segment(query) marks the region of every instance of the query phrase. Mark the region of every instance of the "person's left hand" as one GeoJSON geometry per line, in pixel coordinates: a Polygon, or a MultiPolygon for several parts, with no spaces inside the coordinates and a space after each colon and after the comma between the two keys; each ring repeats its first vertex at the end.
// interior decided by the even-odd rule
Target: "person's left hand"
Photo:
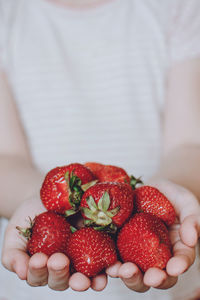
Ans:
{"type": "MultiPolygon", "coordinates": [[[[54,253],[49,257],[43,253],[36,253],[30,257],[27,253],[27,240],[20,236],[15,226],[26,228],[28,224],[26,221],[28,216],[32,219],[37,215],[44,212],[46,210],[39,198],[34,195],[22,203],[15,212],[11,218],[6,229],[4,240],[2,255],[2,263],[5,268],[17,274],[21,280],[25,280],[30,286],[35,287],[47,285],[52,289],[58,291],[62,291],[70,288],[76,291],[81,292],[91,288],[96,291],[101,291],[107,286],[107,275],[103,273],[97,275],[92,278],[90,278],[79,272],[76,272],[70,275],[70,260],[64,253],[54,253]]],[[[82,226],[81,217],[79,220],[78,216],[74,216],[73,224],[78,228],[82,226]]]]}
{"type": "Polygon", "coordinates": [[[169,227],[169,232],[171,241],[173,248],[172,253],[173,255],[168,262],[165,270],[161,270],[157,268],[150,268],[143,274],[136,265],[130,262],[124,263],[118,262],[114,265],[106,269],[107,274],[112,277],[120,277],[128,288],[138,292],[145,292],[151,287],[162,289],[167,289],[175,285],[178,279],[178,276],[185,272],[193,263],[195,259],[195,249],[200,233],[200,207],[197,198],[188,190],[167,180],[161,180],[148,182],[148,184],[157,188],[170,200],[175,209],[177,217],[177,223],[169,227]]]}

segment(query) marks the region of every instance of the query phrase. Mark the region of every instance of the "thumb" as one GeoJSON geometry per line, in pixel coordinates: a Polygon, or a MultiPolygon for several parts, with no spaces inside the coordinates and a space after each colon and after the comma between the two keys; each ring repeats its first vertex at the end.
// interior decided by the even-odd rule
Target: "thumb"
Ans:
{"type": "Polygon", "coordinates": [[[20,279],[25,280],[27,275],[28,266],[30,257],[29,256],[26,252],[26,246],[27,242],[26,239],[19,235],[18,231],[14,225],[8,225],[5,232],[3,246],[1,260],[4,267],[10,271],[17,273],[20,279]]]}
{"type": "Polygon", "coordinates": [[[1,258],[3,266],[10,271],[15,272],[21,280],[26,280],[27,276],[28,266],[30,257],[29,256],[24,250],[20,249],[7,249],[5,247],[2,253],[2,258],[1,258]]]}

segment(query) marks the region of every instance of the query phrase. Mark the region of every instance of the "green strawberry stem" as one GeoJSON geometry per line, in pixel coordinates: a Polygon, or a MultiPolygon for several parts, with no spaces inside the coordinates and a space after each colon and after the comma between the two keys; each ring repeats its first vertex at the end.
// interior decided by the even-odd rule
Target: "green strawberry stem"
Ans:
{"type": "Polygon", "coordinates": [[[34,219],[33,221],[29,215],[28,219],[29,227],[27,228],[23,228],[19,226],[16,226],[17,231],[18,229],[19,234],[26,238],[28,241],[31,237],[32,233],[32,228],[34,224],[34,219]]]}
{"type": "Polygon", "coordinates": [[[72,207],[77,208],[77,207],[80,203],[83,193],[82,189],[81,188],[81,182],[80,178],[75,175],[73,171],[72,171],[70,175],[68,170],[64,176],[67,183],[69,195],[69,200],[72,207]]]}
{"type": "Polygon", "coordinates": [[[116,231],[115,225],[113,224],[112,219],[119,211],[120,207],[118,206],[111,210],[109,210],[110,204],[110,197],[108,192],[105,192],[100,199],[96,205],[94,198],[90,195],[86,200],[88,207],[83,207],[81,208],[83,212],[83,213],[87,219],[84,222],[86,226],[92,226],[96,227],[97,230],[103,230],[110,228],[111,231],[116,231]]]}
{"type": "Polygon", "coordinates": [[[28,241],[31,237],[32,231],[32,228],[24,228],[17,226],[16,227],[17,231],[18,229],[19,234],[26,238],[28,241]]]}
{"type": "Polygon", "coordinates": [[[141,184],[143,185],[143,180],[142,182],[141,177],[137,178],[132,175],[130,177],[130,184],[133,190],[136,189],[136,185],[141,184]]]}
{"type": "Polygon", "coordinates": [[[90,187],[96,184],[97,182],[97,180],[92,181],[87,183],[87,184],[82,185],[81,179],[77,176],[73,174],[75,173],[72,171],[69,175],[69,171],[67,171],[64,176],[67,183],[69,195],[69,201],[72,207],[72,209],[70,209],[65,212],[65,216],[67,217],[74,214],[78,211],[81,200],[82,197],[85,191],[90,187]]]}

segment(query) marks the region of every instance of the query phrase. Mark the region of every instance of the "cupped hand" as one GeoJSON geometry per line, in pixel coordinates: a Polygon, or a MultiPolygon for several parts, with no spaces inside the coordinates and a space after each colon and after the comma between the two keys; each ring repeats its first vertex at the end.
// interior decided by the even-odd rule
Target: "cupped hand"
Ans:
{"type": "MultiPolygon", "coordinates": [[[[37,215],[45,211],[47,211],[39,199],[39,197],[33,197],[26,201],[19,207],[10,220],[6,229],[2,254],[2,265],[9,270],[16,273],[21,280],[26,280],[30,286],[42,286],[47,285],[54,290],[64,290],[70,287],[76,291],[85,291],[90,287],[97,291],[103,290],[107,284],[107,274],[101,274],[91,279],[78,272],[70,276],[69,266],[70,262],[67,256],[61,253],[55,253],[49,257],[42,253],[37,253],[30,257],[26,252],[26,247],[27,241],[21,236],[19,234],[16,228],[18,226],[25,228],[29,226],[28,217],[32,219],[37,215]]],[[[79,220],[77,220],[77,225],[79,225],[79,220]]]]}
{"type": "Polygon", "coordinates": [[[197,199],[191,192],[184,188],[167,180],[156,180],[148,183],[148,184],[157,188],[168,198],[175,208],[177,219],[175,224],[169,227],[169,232],[172,245],[172,253],[173,255],[168,262],[165,270],[161,270],[157,268],[150,268],[143,274],[136,265],[130,262],[124,263],[118,262],[114,265],[106,269],[107,274],[112,277],[120,277],[128,288],[138,292],[145,292],[151,287],[162,289],[167,289],[175,285],[178,279],[178,276],[185,272],[193,263],[195,259],[195,249],[200,233],[200,207],[197,199]]]}

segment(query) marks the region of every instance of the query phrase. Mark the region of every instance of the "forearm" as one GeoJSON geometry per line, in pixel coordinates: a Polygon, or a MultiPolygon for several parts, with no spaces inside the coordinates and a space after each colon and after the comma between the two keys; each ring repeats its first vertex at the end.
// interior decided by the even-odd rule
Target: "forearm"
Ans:
{"type": "Polygon", "coordinates": [[[171,181],[180,185],[188,189],[200,200],[200,145],[194,145],[190,144],[192,145],[187,145],[178,147],[163,157],[162,157],[159,169],[154,178],[159,178],[159,177],[171,180],[171,181]]]}
{"type": "Polygon", "coordinates": [[[10,218],[16,209],[22,202],[30,197],[35,194],[39,196],[39,192],[40,188],[44,175],[39,171],[35,168],[28,162],[22,158],[13,156],[6,156],[0,155],[0,166],[1,164],[0,173],[0,216],[7,217],[5,218],[10,218]]]}

